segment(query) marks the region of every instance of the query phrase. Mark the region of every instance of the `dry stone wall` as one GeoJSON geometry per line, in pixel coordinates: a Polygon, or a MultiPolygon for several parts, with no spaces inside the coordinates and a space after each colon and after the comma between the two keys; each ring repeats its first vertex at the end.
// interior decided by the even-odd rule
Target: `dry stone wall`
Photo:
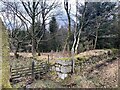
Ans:
{"type": "Polygon", "coordinates": [[[54,69],[57,73],[59,78],[64,79],[68,76],[69,73],[70,75],[72,68],[72,60],[56,60],[55,66],[54,69]]]}

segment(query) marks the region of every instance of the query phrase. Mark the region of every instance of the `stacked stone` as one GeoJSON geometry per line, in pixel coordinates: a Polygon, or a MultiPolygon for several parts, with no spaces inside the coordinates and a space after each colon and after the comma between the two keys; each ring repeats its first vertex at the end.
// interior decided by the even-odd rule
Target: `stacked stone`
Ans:
{"type": "Polygon", "coordinates": [[[72,66],[72,61],[70,60],[57,60],[55,64],[55,70],[57,73],[59,78],[63,79],[68,76],[68,74],[72,73],[71,72],[72,66]]]}

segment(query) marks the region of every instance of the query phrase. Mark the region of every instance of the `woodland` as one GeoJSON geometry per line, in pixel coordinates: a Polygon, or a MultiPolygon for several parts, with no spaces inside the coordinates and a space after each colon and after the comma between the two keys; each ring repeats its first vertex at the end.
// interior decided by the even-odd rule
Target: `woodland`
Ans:
{"type": "Polygon", "coordinates": [[[1,0],[0,3],[1,7],[0,8],[0,47],[1,45],[0,54],[1,62],[0,69],[0,83],[2,88],[11,88],[15,89],[20,88],[26,89],[27,88],[118,88],[119,83],[118,76],[118,62],[120,59],[120,30],[119,26],[120,22],[120,13],[119,9],[120,7],[120,2],[105,2],[104,0],[100,2],[83,2],[80,0],[75,0],[75,4],[71,3],[71,0],[19,0],[15,1],[1,0]]]}

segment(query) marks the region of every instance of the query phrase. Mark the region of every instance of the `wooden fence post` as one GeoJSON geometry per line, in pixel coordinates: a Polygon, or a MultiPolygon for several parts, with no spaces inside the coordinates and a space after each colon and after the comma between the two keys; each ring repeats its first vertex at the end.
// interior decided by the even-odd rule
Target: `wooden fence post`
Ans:
{"type": "Polygon", "coordinates": [[[47,65],[48,69],[47,67],[48,71],[50,68],[50,59],[48,54],[48,65],[47,63],[48,67],[47,65]]]}
{"type": "Polygon", "coordinates": [[[71,74],[74,74],[75,70],[74,72],[75,62],[73,57],[71,61],[72,63],[71,67],[72,66],[71,74]]]}
{"type": "Polygon", "coordinates": [[[34,80],[34,61],[32,61],[32,77],[34,80]]]}
{"type": "Polygon", "coordinates": [[[49,54],[48,56],[48,65],[49,63],[49,54]]]}
{"type": "Polygon", "coordinates": [[[10,73],[12,73],[12,66],[10,64],[10,73]]]}

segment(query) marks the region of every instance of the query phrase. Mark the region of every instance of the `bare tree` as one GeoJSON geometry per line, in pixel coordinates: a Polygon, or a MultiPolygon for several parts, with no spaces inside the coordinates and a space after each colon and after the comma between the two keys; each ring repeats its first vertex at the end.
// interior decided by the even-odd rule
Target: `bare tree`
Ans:
{"type": "Polygon", "coordinates": [[[36,48],[35,50],[36,45],[35,36],[35,19],[38,14],[39,16],[39,12],[36,13],[36,10],[39,8],[37,8],[39,4],[39,1],[36,1],[32,0],[31,4],[30,2],[25,2],[21,1],[22,4],[29,17],[31,18],[31,22],[30,23],[32,27],[31,34],[32,38],[31,36],[32,46],[32,54],[34,58],[36,54],[36,48]]]}
{"type": "MultiPolygon", "coordinates": [[[[79,45],[81,32],[85,26],[86,26],[88,22],[85,22],[85,14],[86,10],[87,2],[85,2],[85,5],[81,15],[81,17],[80,21],[81,19],[80,24],[81,22],[80,29],[78,31],[78,33],[77,31],[75,35],[77,38],[78,39],[74,41],[76,41],[75,44],[76,42],[75,49],[75,53],[76,55],[78,51],[78,47],[79,45]]],[[[77,1],[76,3],[78,3],[77,1]]],[[[78,10],[78,7],[77,8],[78,10]]],[[[77,29],[77,28],[76,27],[76,29],[77,29]]]]}
{"type": "MultiPolygon", "coordinates": [[[[46,24],[47,26],[46,21],[49,20],[52,16],[56,16],[62,14],[59,12],[60,13],[55,13],[54,11],[55,9],[60,7],[61,3],[57,2],[59,1],[54,0],[56,1],[53,1],[50,5],[49,2],[46,1],[48,0],[41,0],[40,6],[41,8],[41,19],[42,17],[41,24],[41,28],[42,32],[41,30],[42,34],[40,38],[37,38],[39,39],[35,42],[37,42],[37,49],[40,47],[38,47],[40,43],[42,40],[42,38],[45,36],[46,24]],[[54,13],[53,14],[53,12],[54,12],[54,13]]],[[[38,52],[39,54],[39,49],[38,52]]],[[[38,33],[39,33],[39,32],[38,31],[38,33]]],[[[36,33],[36,35],[37,35],[37,34],[36,33]]]]}
{"type": "Polygon", "coordinates": [[[9,42],[11,47],[11,51],[13,47],[15,48],[14,51],[15,49],[14,54],[17,59],[19,55],[18,54],[18,53],[20,46],[28,35],[29,34],[25,34],[25,36],[21,37],[20,36],[20,35],[22,31],[20,30],[24,28],[24,22],[23,24],[21,20],[18,19],[20,18],[16,18],[18,17],[10,10],[8,6],[7,6],[3,8],[2,7],[2,11],[1,14],[3,18],[5,24],[6,24],[9,34],[8,32],[9,36],[9,42]]]}
{"type": "Polygon", "coordinates": [[[67,50],[70,56],[70,43],[71,29],[71,20],[70,16],[71,6],[69,8],[69,5],[68,0],[64,0],[64,8],[67,14],[68,22],[68,33],[65,44],[63,52],[64,50],[65,52],[65,50],[67,46],[67,50]]]}
{"type": "Polygon", "coordinates": [[[23,21],[21,22],[24,22],[27,28],[29,35],[30,33],[32,44],[32,54],[34,58],[36,54],[36,46],[41,40],[44,34],[45,30],[45,22],[49,17],[50,12],[59,5],[59,3],[54,1],[52,4],[47,3],[46,4],[47,0],[41,0],[43,1],[39,0],[32,0],[32,2],[29,1],[27,2],[20,0],[22,2],[20,3],[15,3],[17,2],[11,3],[3,1],[5,4],[6,5],[8,5],[14,13],[15,14],[16,14],[19,19],[23,21]],[[40,37],[38,41],[36,38],[35,27],[36,18],[40,17],[41,19],[40,14],[42,16],[42,20],[41,20],[42,22],[42,26],[43,34],[41,35],[41,39],[40,37]],[[19,9],[17,6],[17,4],[20,4],[21,8],[23,5],[23,10],[19,9]],[[31,25],[31,26],[32,27],[30,31],[28,28],[28,24],[31,25]],[[30,17],[26,17],[26,15],[28,16],[30,17]]]}
{"type": "MultiPolygon", "coordinates": [[[[97,21],[99,20],[96,20],[96,25],[97,23],[95,33],[95,38],[94,47],[92,48],[96,49],[96,46],[98,38],[98,30],[100,27],[101,23],[99,22],[97,21]]],[[[100,18],[97,19],[101,20],[100,18]]]]}

